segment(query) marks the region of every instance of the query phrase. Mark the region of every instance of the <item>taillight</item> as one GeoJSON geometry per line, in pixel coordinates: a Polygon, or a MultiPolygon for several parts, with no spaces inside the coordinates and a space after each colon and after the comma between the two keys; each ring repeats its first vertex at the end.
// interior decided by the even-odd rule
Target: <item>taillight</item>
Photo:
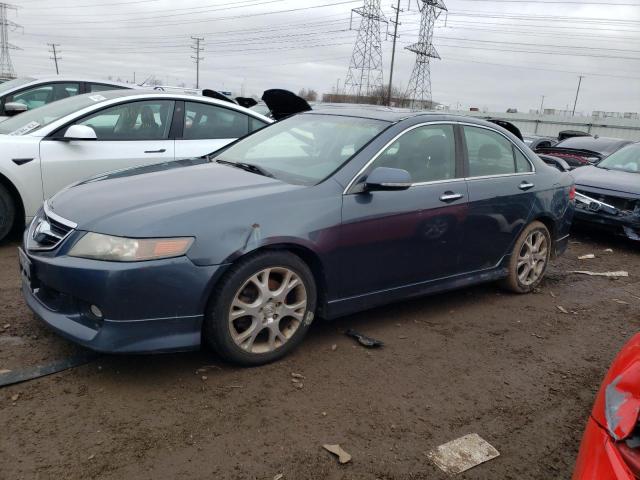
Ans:
{"type": "Polygon", "coordinates": [[[576,196],[576,189],[575,185],[573,185],[570,187],[569,194],[569,200],[571,201],[575,200],[576,196]]]}

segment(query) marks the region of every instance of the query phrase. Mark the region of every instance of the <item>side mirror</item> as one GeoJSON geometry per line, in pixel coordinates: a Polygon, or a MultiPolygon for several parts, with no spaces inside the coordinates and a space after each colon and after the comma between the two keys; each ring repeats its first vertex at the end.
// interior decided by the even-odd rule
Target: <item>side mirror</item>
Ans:
{"type": "Polygon", "coordinates": [[[91,127],[83,125],[73,125],[68,127],[64,135],[64,139],[69,141],[74,140],[97,140],[97,136],[95,132],[91,127]]]}
{"type": "Polygon", "coordinates": [[[19,102],[10,102],[5,104],[4,109],[6,116],[11,117],[27,111],[28,107],[27,105],[19,102]]]}
{"type": "Polygon", "coordinates": [[[571,166],[567,163],[564,159],[550,155],[542,154],[538,154],[539,158],[540,158],[547,164],[556,168],[562,172],[566,172],[572,170],[571,166]]]}
{"type": "Polygon", "coordinates": [[[411,176],[408,171],[396,168],[381,167],[377,167],[370,173],[365,181],[364,191],[378,191],[401,190],[406,190],[412,186],[411,176]]]}

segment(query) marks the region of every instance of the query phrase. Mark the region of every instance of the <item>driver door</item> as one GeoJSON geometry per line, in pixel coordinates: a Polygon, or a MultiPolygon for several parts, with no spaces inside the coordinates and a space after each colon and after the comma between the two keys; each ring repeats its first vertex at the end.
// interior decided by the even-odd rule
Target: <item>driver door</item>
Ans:
{"type": "Polygon", "coordinates": [[[40,148],[44,198],[49,198],[68,184],[110,171],[173,160],[174,156],[174,140],[169,138],[172,117],[175,102],[171,100],[160,99],[156,100],[133,101],[106,108],[76,121],[75,124],[91,127],[96,132],[97,140],[65,140],[64,136],[67,126],[42,140],[40,148]]]}

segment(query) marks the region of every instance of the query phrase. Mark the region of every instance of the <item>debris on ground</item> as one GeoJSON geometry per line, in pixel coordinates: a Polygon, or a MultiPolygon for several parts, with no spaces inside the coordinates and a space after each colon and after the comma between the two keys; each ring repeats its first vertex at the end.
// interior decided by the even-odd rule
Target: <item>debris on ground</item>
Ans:
{"type": "Polygon", "coordinates": [[[18,383],[56,373],[88,363],[98,358],[101,354],[94,352],[87,351],[71,357],[64,360],[51,362],[51,363],[29,367],[19,370],[0,373],[0,387],[2,387],[18,383]]]}
{"type": "Polygon", "coordinates": [[[16,402],[19,398],[20,394],[18,393],[16,394],[15,394],[11,396],[11,400],[12,402],[16,402]]]}
{"type": "Polygon", "coordinates": [[[331,347],[332,352],[333,351],[336,351],[337,349],[337,344],[333,344],[331,347]]]}
{"type": "Polygon", "coordinates": [[[341,464],[345,464],[351,461],[352,458],[350,454],[343,450],[339,444],[332,445],[328,444],[323,444],[323,448],[338,457],[338,462],[341,464]]]}
{"type": "Polygon", "coordinates": [[[284,478],[284,475],[282,473],[275,475],[273,478],[273,480],[280,480],[284,478]]]}
{"type": "Polygon", "coordinates": [[[570,271],[569,273],[589,275],[590,276],[598,276],[614,278],[625,277],[629,276],[628,272],[624,271],[602,272],[580,271],[570,271]]]}
{"type": "Polygon", "coordinates": [[[446,473],[451,475],[461,473],[483,463],[498,457],[500,454],[494,447],[484,440],[477,434],[473,433],[462,437],[437,447],[427,454],[430,460],[446,473]]]}
{"type": "Polygon", "coordinates": [[[8,323],[4,325],[3,328],[5,330],[9,328],[10,328],[10,323],[9,325],[8,323]]]}
{"type": "Polygon", "coordinates": [[[592,259],[596,258],[595,255],[596,254],[586,254],[578,257],[579,260],[592,259]]]}
{"type": "Polygon", "coordinates": [[[562,313],[565,314],[569,314],[569,311],[564,307],[560,305],[557,305],[557,309],[562,313]]]}
{"type": "Polygon", "coordinates": [[[294,379],[305,379],[305,377],[301,374],[292,372],[291,375],[294,379]]]}
{"type": "Polygon", "coordinates": [[[557,295],[552,291],[549,292],[551,297],[553,298],[557,298],[557,295]]]}
{"type": "Polygon", "coordinates": [[[8,369],[0,369],[0,375],[7,373],[9,373],[12,371],[8,369]]]}
{"type": "Polygon", "coordinates": [[[629,303],[625,301],[615,298],[613,298],[612,301],[619,304],[624,305],[629,305],[629,303]]]}
{"type": "Polygon", "coordinates": [[[609,248],[608,248],[604,250],[604,252],[609,253],[613,253],[613,249],[609,248]]]}
{"type": "Polygon", "coordinates": [[[352,329],[348,329],[345,333],[346,335],[351,337],[355,339],[362,345],[368,348],[375,348],[384,346],[384,343],[381,341],[364,335],[352,329]]]}

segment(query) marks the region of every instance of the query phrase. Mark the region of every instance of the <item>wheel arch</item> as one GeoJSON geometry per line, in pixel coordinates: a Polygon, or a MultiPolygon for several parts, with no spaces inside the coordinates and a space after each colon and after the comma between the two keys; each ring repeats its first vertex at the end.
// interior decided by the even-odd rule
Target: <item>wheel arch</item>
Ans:
{"type": "Polygon", "coordinates": [[[25,209],[23,200],[21,195],[18,189],[9,178],[2,173],[0,173],[0,185],[6,188],[11,196],[14,200],[16,205],[16,215],[14,220],[14,224],[12,228],[14,232],[19,228],[23,227],[25,223],[26,217],[25,209]]]}

